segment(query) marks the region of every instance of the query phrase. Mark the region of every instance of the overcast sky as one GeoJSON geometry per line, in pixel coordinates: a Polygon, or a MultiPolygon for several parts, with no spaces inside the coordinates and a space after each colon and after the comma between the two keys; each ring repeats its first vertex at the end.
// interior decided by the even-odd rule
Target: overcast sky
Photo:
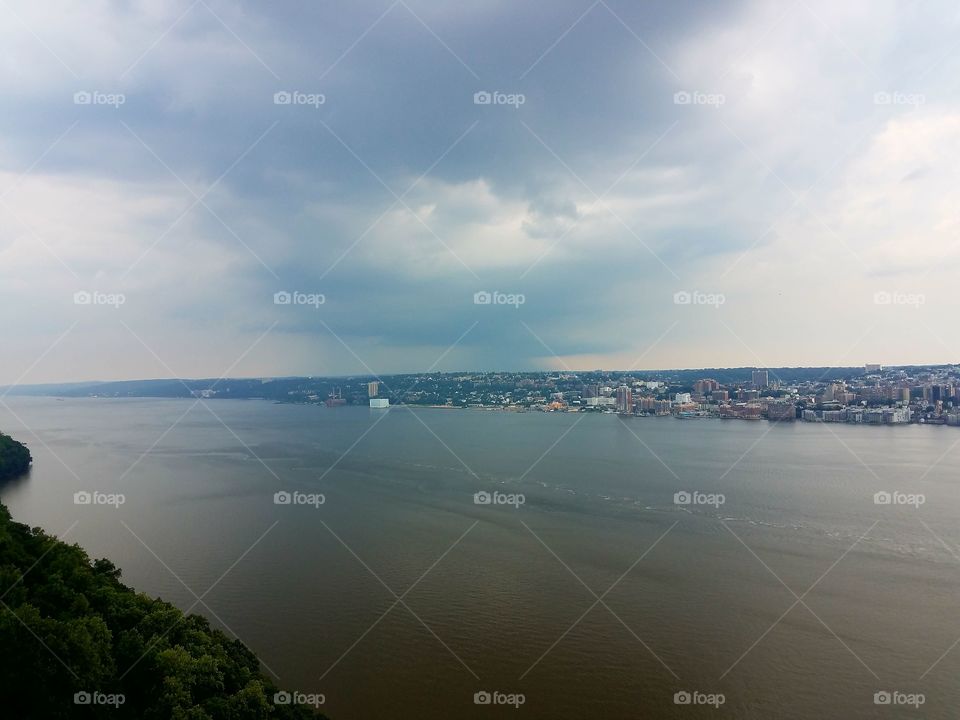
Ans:
{"type": "Polygon", "coordinates": [[[7,0],[0,5],[0,322],[0,384],[102,379],[412,372],[427,370],[646,368],[948,362],[958,361],[957,273],[960,220],[960,9],[947,2],[636,2],[627,0],[259,2],[165,0],[76,2],[7,0]],[[288,305],[274,298],[296,292],[288,305]]]}

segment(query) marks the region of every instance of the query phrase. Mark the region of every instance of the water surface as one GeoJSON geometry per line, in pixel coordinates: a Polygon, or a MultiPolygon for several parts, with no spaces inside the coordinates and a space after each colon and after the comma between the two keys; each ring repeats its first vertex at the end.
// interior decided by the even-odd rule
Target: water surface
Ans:
{"type": "Polygon", "coordinates": [[[203,615],[253,649],[283,685],[326,695],[325,711],[333,718],[635,717],[956,717],[959,697],[960,648],[948,651],[960,635],[960,505],[955,428],[752,423],[732,421],[392,408],[388,411],[229,401],[8,398],[0,409],[0,429],[28,443],[35,459],[30,476],[0,489],[15,518],[58,534],[121,566],[126,583],[203,615]],[[519,710],[473,705],[475,691],[523,692],[527,701],[519,710]],[[875,691],[924,692],[921,710],[873,705],[875,691]],[[724,693],[721,709],[674,705],[675,691],[724,693]],[[676,506],[673,495],[682,490],[724,494],[722,506],[676,506]],[[121,507],[74,505],[75,491],[123,493],[121,507]],[[473,504],[480,490],[524,494],[520,508],[473,504]],[[278,490],[324,494],[321,507],[274,504],[278,490]],[[921,507],[874,504],[878,490],[924,494],[921,507]]]}

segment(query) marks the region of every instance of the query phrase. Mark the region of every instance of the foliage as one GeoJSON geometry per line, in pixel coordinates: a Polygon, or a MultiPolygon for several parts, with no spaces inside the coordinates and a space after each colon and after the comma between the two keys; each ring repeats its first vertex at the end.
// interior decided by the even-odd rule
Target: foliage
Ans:
{"type": "MultiPolygon", "coordinates": [[[[322,717],[306,707],[273,703],[278,688],[260,673],[257,657],[240,642],[215,629],[202,616],[186,615],[169,603],[135,592],[120,581],[120,570],[106,559],[92,561],[81,547],[62,542],[42,531],[13,521],[7,508],[0,502],[0,697],[3,701],[3,717],[23,719],[98,718],[161,720],[287,720],[322,717]],[[76,704],[76,693],[101,693],[99,703],[76,704]],[[112,696],[123,696],[123,703],[103,704],[112,696]]],[[[0,435],[0,466],[6,473],[29,464],[29,451],[8,437],[0,435]]]]}
{"type": "Polygon", "coordinates": [[[22,444],[0,432],[0,481],[7,480],[22,474],[28,470],[32,460],[29,450],[22,444]]]}

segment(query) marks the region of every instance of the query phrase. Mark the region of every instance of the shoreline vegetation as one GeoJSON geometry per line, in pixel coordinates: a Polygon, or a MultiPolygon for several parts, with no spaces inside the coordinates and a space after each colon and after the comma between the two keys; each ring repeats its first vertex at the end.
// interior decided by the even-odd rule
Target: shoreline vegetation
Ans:
{"type": "Polygon", "coordinates": [[[26,473],[29,469],[32,462],[32,457],[27,446],[0,432],[0,482],[18,477],[26,473]]]}
{"type": "MultiPolygon", "coordinates": [[[[61,541],[41,530],[14,521],[5,505],[0,503],[0,642],[0,693],[5,717],[22,719],[99,718],[162,720],[323,720],[311,706],[291,704],[291,694],[280,690],[260,670],[258,658],[245,645],[214,628],[201,615],[186,615],[168,602],[139,593],[120,582],[121,571],[107,559],[92,560],[82,548],[61,541]]],[[[0,433],[0,477],[8,479],[30,467],[30,453],[24,445],[0,433]]]]}

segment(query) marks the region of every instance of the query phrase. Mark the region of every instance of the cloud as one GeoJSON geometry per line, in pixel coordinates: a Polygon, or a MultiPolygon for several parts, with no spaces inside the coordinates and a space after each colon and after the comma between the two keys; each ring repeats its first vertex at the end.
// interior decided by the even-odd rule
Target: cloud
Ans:
{"type": "Polygon", "coordinates": [[[21,340],[0,358],[0,383],[15,380],[75,320],[78,330],[31,371],[28,381],[139,377],[166,371],[127,331],[120,319],[186,376],[220,374],[270,327],[274,329],[235,371],[255,375],[358,372],[363,362],[383,372],[421,370],[472,325],[476,325],[446,361],[473,368],[543,367],[554,361],[610,367],[638,358],[668,327],[674,327],[644,358],[643,366],[832,363],[853,340],[854,329],[872,327],[915,341],[893,352],[882,337],[867,337],[855,351],[883,360],[924,361],[943,357],[943,342],[916,329],[950,324],[951,304],[935,292],[937,274],[956,265],[957,197],[950,159],[957,154],[959,111],[955,90],[957,11],[943,2],[914,7],[891,2],[774,4],[755,2],[653,5],[609,2],[589,10],[571,0],[546,5],[491,2],[461,4],[360,2],[344,7],[138,1],[129,3],[12,3],[0,37],[6,51],[0,89],[8,100],[0,162],[0,317],[21,340]],[[68,301],[74,286],[124,291],[131,300],[113,315],[87,312],[68,301]],[[878,309],[869,298],[889,285],[889,290],[926,288],[931,300],[916,314],[878,309]],[[278,308],[271,300],[278,289],[323,293],[328,301],[319,309],[278,308]],[[482,289],[526,294],[521,309],[475,307],[472,294],[482,289]],[[679,289],[726,295],[720,309],[676,306],[671,298],[679,289]],[[478,90],[524,94],[521,107],[473,104],[478,90]],[[74,104],[77,91],[123,93],[122,105],[74,104]],[[323,103],[276,105],[277,91],[323,94],[323,103]]]}

